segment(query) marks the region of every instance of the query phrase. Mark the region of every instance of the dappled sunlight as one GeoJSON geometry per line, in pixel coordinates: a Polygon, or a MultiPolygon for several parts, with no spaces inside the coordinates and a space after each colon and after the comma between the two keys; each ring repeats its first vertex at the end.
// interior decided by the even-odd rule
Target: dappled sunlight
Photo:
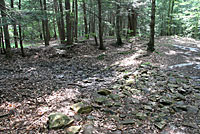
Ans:
{"type": "Polygon", "coordinates": [[[138,58],[144,54],[144,51],[140,50],[139,49],[138,53],[136,53],[128,57],[114,63],[115,64],[121,66],[134,66],[139,64],[140,63],[142,62],[137,59],[138,58]]]}

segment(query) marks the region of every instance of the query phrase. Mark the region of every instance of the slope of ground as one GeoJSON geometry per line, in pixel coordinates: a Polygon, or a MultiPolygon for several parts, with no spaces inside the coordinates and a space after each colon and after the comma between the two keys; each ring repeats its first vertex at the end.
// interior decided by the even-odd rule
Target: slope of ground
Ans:
{"type": "Polygon", "coordinates": [[[145,52],[147,42],[143,40],[138,40],[133,43],[126,43],[121,47],[114,47],[112,38],[105,40],[107,51],[100,51],[97,46],[93,45],[95,43],[89,40],[85,42],[76,44],[67,48],[62,45],[58,46],[56,41],[52,41],[50,47],[26,48],[27,57],[23,58],[19,56],[19,50],[15,50],[15,54],[12,59],[8,60],[1,55],[0,56],[1,63],[0,68],[0,133],[50,133],[60,134],[68,132],[68,127],[56,130],[51,130],[47,129],[47,122],[49,114],[56,112],[63,113],[74,119],[72,126],[81,126],[80,133],[89,134],[95,133],[96,134],[155,134],[159,133],[166,134],[194,134],[199,133],[200,117],[199,107],[200,105],[200,83],[199,79],[200,73],[200,46],[200,42],[191,39],[175,37],[159,37],[156,41],[156,52],[149,55],[145,52]],[[71,105],[81,102],[86,103],[93,108],[92,112],[85,114],[78,114],[71,109],[71,105]],[[106,89],[110,91],[110,94],[103,95],[97,94],[100,89],[106,89]]]}

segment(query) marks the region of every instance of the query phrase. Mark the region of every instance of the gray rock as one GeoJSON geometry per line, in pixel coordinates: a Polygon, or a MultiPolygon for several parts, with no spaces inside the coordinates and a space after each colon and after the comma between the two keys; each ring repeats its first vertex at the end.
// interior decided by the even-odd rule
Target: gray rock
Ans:
{"type": "Polygon", "coordinates": [[[195,114],[198,113],[199,110],[198,107],[189,105],[187,107],[187,112],[191,114],[195,114]]]}
{"type": "Polygon", "coordinates": [[[48,128],[53,129],[57,129],[62,128],[72,123],[74,120],[70,118],[64,114],[60,113],[52,113],[54,114],[50,114],[48,118],[48,128]]]}
{"type": "Polygon", "coordinates": [[[90,106],[82,102],[78,102],[80,103],[77,103],[71,106],[72,109],[76,112],[82,114],[86,114],[90,113],[93,109],[92,106],[90,106]]]}
{"type": "Polygon", "coordinates": [[[94,130],[94,127],[91,125],[85,125],[83,130],[83,134],[93,134],[94,130]]]}
{"type": "Polygon", "coordinates": [[[118,130],[113,132],[111,133],[113,134],[122,134],[122,131],[118,130]]]}
{"type": "Polygon", "coordinates": [[[72,126],[67,129],[67,134],[78,134],[81,129],[81,126],[72,126]]]}
{"type": "Polygon", "coordinates": [[[107,98],[105,97],[96,97],[98,98],[94,98],[96,99],[94,100],[97,104],[101,105],[107,101],[107,98]]]}
{"type": "Polygon", "coordinates": [[[148,116],[144,113],[138,113],[137,112],[136,117],[141,120],[145,120],[147,117],[148,116]]]}
{"type": "Polygon", "coordinates": [[[121,121],[121,124],[126,125],[134,124],[135,122],[135,120],[128,119],[128,120],[121,121]]]}
{"type": "Polygon", "coordinates": [[[167,124],[165,120],[162,120],[162,121],[155,123],[155,125],[158,129],[162,130],[166,125],[167,124]]]}

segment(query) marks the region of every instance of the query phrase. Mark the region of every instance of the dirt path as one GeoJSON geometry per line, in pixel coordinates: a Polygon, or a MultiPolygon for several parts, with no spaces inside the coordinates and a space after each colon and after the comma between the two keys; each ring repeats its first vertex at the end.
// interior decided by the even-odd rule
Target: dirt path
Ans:
{"type": "Polygon", "coordinates": [[[0,55],[1,64],[0,69],[0,133],[37,133],[59,134],[66,133],[67,128],[56,130],[48,130],[47,127],[48,114],[56,112],[61,112],[71,117],[75,120],[72,126],[81,126],[80,133],[88,134],[92,133],[99,134],[155,134],[159,133],[166,134],[176,134],[181,133],[186,134],[199,133],[200,117],[199,111],[200,101],[200,83],[199,79],[200,73],[200,42],[190,39],[174,37],[161,37],[156,40],[156,52],[146,57],[145,42],[141,40],[136,42],[131,50],[131,43],[125,43],[123,47],[116,47],[112,46],[114,40],[110,39],[105,41],[107,51],[99,51],[92,41],[77,44],[67,48],[61,46],[57,46],[55,40],[51,47],[46,48],[44,47],[30,49],[26,48],[27,57],[23,59],[16,54],[13,59],[9,61],[0,55]],[[73,111],[70,106],[78,102],[84,102],[93,107],[93,111],[91,113],[80,115],[73,111]],[[97,93],[101,89],[111,90],[111,94],[104,96],[97,93]],[[98,104],[99,100],[104,102],[98,104]]]}

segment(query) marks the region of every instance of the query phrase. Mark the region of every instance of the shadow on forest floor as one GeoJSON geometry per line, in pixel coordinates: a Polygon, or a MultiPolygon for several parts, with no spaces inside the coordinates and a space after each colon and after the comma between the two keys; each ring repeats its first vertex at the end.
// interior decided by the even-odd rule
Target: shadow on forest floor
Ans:
{"type": "Polygon", "coordinates": [[[68,47],[58,46],[56,41],[51,42],[51,47],[46,47],[26,48],[27,57],[21,58],[17,49],[15,54],[11,60],[7,60],[0,54],[1,63],[0,70],[0,125],[0,133],[66,133],[67,129],[55,130],[47,130],[46,125],[49,113],[60,112],[76,119],[72,125],[81,126],[81,133],[85,133],[88,125],[94,133],[128,134],[129,133],[155,133],[164,132],[168,130],[172,132],[199,132],[198,127],[198,121],[200,117],[196,116],[198,113],[198,98],[192,99],[194,95],[198,96],[199,80],[200,73],[199,69],[200,53],[199,41],[184,38],[172,37],[161,37],[156,40],[156,52],[146,57],[146,50],[145,41],[140,40],[133,44],[129,43],[125,43],[123,47],[115,47],[111,45],[114,40],[110,39],[105,41],[106,51],[100,51],[91,40],[68,47]],[[79,115],[70,108],[71,105],[78,102],[85,102],[94,107],[93,112],[85,115],[79,115]],[[101,105],[96,104],[96,98],[103,98],[96,92],[103,88],[108,89],[112,92],[112,97],[106,96],[105,104],[101,105]],[[189,124],[189,117],[186,116],[191,114],[195,115],[197,119],[193,119],[193,124],[189,124]],[[183,115],[188,122],[184,122],[183,115]],[[179,107],[180,103],[183,107],[179,107]]]}

